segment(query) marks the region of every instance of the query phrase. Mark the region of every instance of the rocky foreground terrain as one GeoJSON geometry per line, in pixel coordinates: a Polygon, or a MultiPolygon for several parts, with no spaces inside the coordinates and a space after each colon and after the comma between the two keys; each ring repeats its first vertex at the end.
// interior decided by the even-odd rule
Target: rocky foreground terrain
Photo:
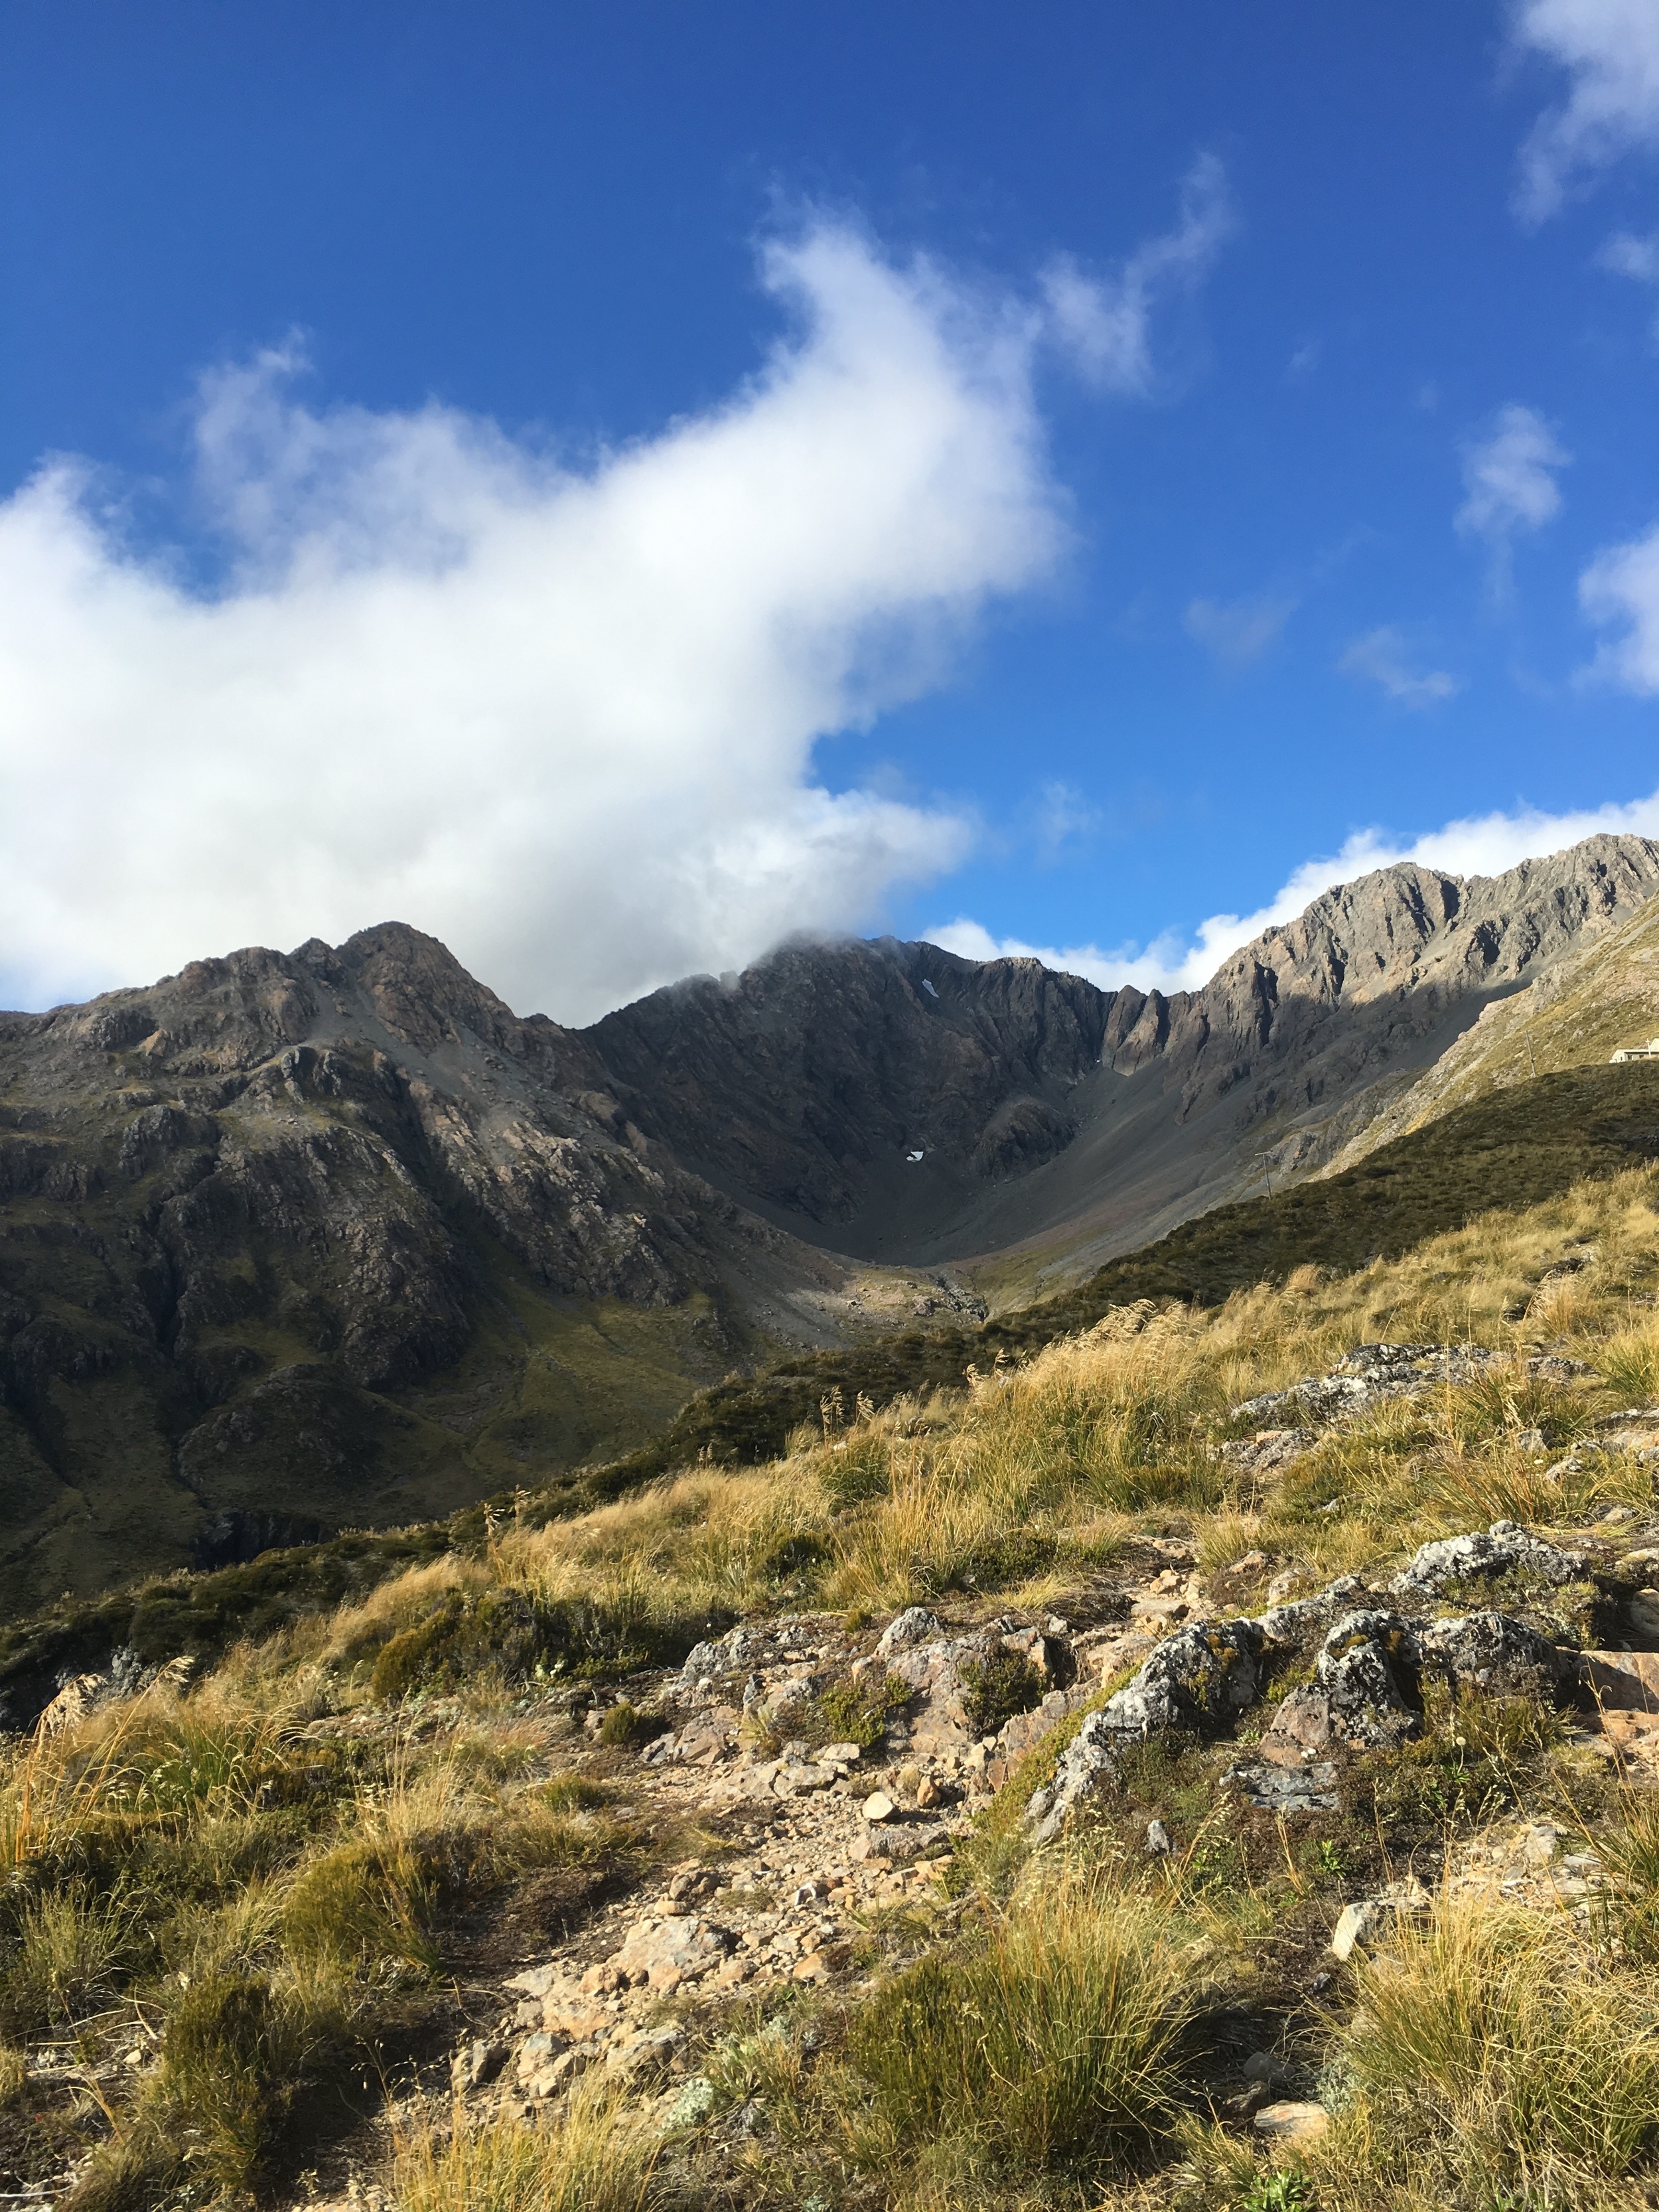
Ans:
{"type": "Polygon", "coordinates": [[[203,2203],[526,2212],[545,2204],[921,2212],[1083,2206],[1249,2212],[1644,2205],[1659,2183],[1659,1328],[1656,1170],[1644,1168],[1426,1242],[1396,1261],[1243,1293],[1212,1314],[1145,1299],[1033,1358],[888,1407],[830,1403],[778,1462],[695,1468],[574,1520],[515,1522],[267,1639],[148,1661],[125,1649],[67,1680],[14,1744],[0,1805],[15,1870],[0,1909],[0,2146],[16,2201],[156,2211],[203,2203]]]}

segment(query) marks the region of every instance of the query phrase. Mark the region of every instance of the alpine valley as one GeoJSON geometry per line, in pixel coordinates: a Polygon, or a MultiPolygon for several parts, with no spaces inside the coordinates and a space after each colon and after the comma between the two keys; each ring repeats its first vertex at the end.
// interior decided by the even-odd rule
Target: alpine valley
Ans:
{"type": "Polygon", "coordinates": [[[575,1031],[512,1012],[434,940],[396,922],[286,954],[249,948],[81,1005],[0,1018],[0,1599],[20,1607],[177,1565],[218,1566],[349,1528],[403,1526],[610,1468],[660,1472],[677,1432],[719,1459],[726,1431],[694,1410],[766,1395],[793,1419],[826,1387],[960,1375],[981,1342],[1039,1343],[1101,1310],[1136,1266],[1202,1302],[1236,1285],[1194,1275],[1207,1218],[1257,1223],[1242,1245],[1269,1279],[1307,1258],[1310,1205],[1354,1261],[1389,1245],[1388,1223],[1349,1194],[1395,1156],[1417,1164],[1389,1203],[1419,1236],[1504,1198],[1468,1164],[1488,1148],[1500,1183],[1532,1139],[1570,1119],[1571,1142],[1534,1144],[1524,1192],[1659,1150],[1643,1069],[1608,1070],[1610,1049],[1659,1026],[1659,844],[1605,836],[1489,879],[1395,866],[1333,890],[1238,952],[1196,994],[1105,990],[1025,958],[973,963],[924,942],[791,943],[734,977],[689,979],[575,1031]],[[1435,1132],[1455,1126],[1456,1174],[1430,1176],[1435,1132]]]}

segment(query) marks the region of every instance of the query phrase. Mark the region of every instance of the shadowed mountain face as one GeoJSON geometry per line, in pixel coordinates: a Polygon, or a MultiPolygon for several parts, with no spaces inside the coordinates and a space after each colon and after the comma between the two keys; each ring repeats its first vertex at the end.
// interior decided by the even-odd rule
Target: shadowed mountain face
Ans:
{"type": "Polygon", "coordinates": [[[1030,1246],[1033,1255],[1094,1265],[1210,1205],[1321,1164],[1501,995],[1514,991],[1611,928],[1659,889],[1659,846],[1636,837],[1602,837],[1492,878],[1462,878],[1402,864],[1333,890],[1230,958],[1201,992],[1104,991],[1024,959],[971,963],[922,944],[787,948],[725,985],[704,978],[655,994],[585,1031],[634,1121],[733,1197],[836,1250],[927,1264],[1030,1246]]]}
{"type": "Polygon", "coordinates": [[[389,925],[333,950],[316,941],[286,957],[258,949],[193,965],[157,985],[38,1016],[0,1016],[0,1590],[92,1587],[129,1567],[217,1556],[341,1522],[405,1522],[617,1450],[650,1433],[696,1385],[780,1343],[833,1343],[883,1321],[878,1301],[842,1264],[776,1231],[683,1169],[623,1115],[590,1044],[544,1020],[520,1021],[431,939],[389,925]]]}
{"type": "Polygon", "coordinates": [[[925,944],[787,946],[728,983],[700,979],[656,994],[580,1033],[514,1015],[434,941],[397,924],[289,955],[252,949],[81,1006],[0,1018],[0,1601],[94,1586],[142,1566],[224,1557],[340,1523],[398,1523],[615,1453],[658,1429],[696,1385],[785,1346],[831,1345],[966,1303],[951,1283],[872,1274],[860,1261],[925,1267],[991,1254],[982,1279],[1017,1295],[1047,1269],[1072,1276],[1218,1201],[1318,1167],[1387,1110],[1495,1000],[1566,971],[1659,888],[1659,846],[1607,837],[1488,880],[1397,866],[1329,894],[1230,960],[1201,993],[1107,992],[1030,961],[965,962],[925,944]]]}

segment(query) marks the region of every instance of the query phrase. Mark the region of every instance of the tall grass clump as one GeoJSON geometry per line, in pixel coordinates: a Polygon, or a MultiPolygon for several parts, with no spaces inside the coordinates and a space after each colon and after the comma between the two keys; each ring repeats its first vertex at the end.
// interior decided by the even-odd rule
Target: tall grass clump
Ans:
{"type": "Polygon", "coordinates": [[[505,2117],[471,2121],[459,2107],[446,2127],[428,2118],[404,2134],[396,2147],[390,2175],[392,2194],[401,2212],[666,2212],[672,2196],[658,2175],[656,2148],[646,2129],[618,2111],[614,2097],[579,2086],[563,2118],[538,2125],[505,2117]]]}
{"type": "Polygon", "coordinates": [[[1443,1899],[1426,1924],[1359,1969],[1356,2014],[1336,2037],[1328,2075],[1342,2108],[1328,2143],[1311,2154],[1323,2203],[1353,2212],[1383,2203],[1481,2212],[1500,2204],[1577,2208],[1633,2201],[1616,2191],[1651,2153],[1659,2136],[1659,1991],[1650,1975],[1622,1973],[1566,1920],[1443,1899]]]}
{"type": "Polygon", "coordinates": [[[1193,1998],[1153,1909],[1071,1875],[1029,1886],[956,1951],[934,1953],[896,1977],[853,2017],[846,2045],[848,2122],[858,2164],[878,2171],[896,2156],[949,2150],[958,2169],[1035,2177],[1060,2164],[1105,2171],[1127,2165],[1171,2114],[1176,2087],[1176,2053],[1193,1998]]]}

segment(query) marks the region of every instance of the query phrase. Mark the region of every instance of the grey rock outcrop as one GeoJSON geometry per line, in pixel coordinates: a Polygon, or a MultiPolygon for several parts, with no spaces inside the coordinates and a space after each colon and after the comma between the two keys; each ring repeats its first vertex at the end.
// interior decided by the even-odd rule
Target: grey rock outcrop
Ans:
{"type": "Polygon", "coordinates": [[[1421,1395],[1437,1384],[1471,1382],[1504,1357],[1500,1354],[1474,1345],[1395,1344],[1378,1342],[1356,1346],[1323,1376],[1306,1378],[1284,1391],[1261,1395],[1232,1407],[1231,1419],[1262,1423],[1312,1421],[1325,1426],[1383,1402],[1421,1395]]]}
{"type": "Polygon", "coordinates": [[[1316,1681],[1328,1699],[1332,1725],[1350,1741],[1369,1746],[1396,1741],[1413,1732],[1417,1724],[1413,1692],[1421,1654],[1411,1625],[1399,1615],[1364,1607],[1344,1614],[1329,1631],[1316,1666],[1316,1681]]]}
{"type": "Polygon", "coordinates": [[[1112,1774],[1124,1746],[1169,1728],[1219,1729],[1251,1705],[1260,1692],[1264,1636],[1255,1621],[1202,1622],[1178,1631],[1158,1646],[1133,1680],[1085,1720],[1059,1763],[1053,1784],[1031,1798],[1027,1813],[1039,1842],[1053,1838],[1080,1802],[1096,1793],[1112,1774]]]}
{"type": "Polygon", "coordinates": [[[1451,1583],[1495,1578],[1517,1573],[1558,1587],[1582,1577],[1587,1565],[1582,1554],[1565,1551],[1535,1538],[1512,1522],[1498,1521],[1487,1531],[1426,1544],[1389,1584],[1395,1595],[1430,1599],[1439,1596],[1451,1583]]]}
{"type": "Polygon", "coordinates": [[[1576,1673],[1576,1658],[1524,1622],[1498,1612],[1483,1611],[1460,1617],[1435,1620],[1420,1630],[1418,1641],[1424,1667],[1438,1672],[1455,1687],[1468,1687],[1504,1695],[1549,1698],[1576,1673]]]}

